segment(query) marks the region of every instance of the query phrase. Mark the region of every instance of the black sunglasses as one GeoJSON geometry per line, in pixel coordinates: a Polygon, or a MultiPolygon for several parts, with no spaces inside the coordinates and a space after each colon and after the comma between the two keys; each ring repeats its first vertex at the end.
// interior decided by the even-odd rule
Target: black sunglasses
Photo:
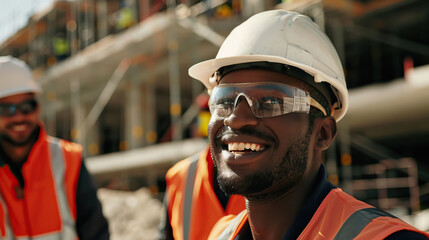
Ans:
{"type": "Polygon", "coordinates": [[[0,116],[8,117],[12,116],[16,114],[18,110],[24,115],[32,113],[36,110],[38,106],[38,102],[34,99],[30,99],[17,104],[7,103],[0,103],[0,116]]]}

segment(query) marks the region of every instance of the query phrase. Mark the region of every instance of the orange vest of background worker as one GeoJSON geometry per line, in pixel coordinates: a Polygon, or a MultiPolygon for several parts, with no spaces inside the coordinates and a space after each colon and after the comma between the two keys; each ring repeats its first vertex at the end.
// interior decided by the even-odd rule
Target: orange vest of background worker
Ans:
{"type": "Polygon", "coordinates": [[[235,215],[241,212],[245,207],[245,202],[243,197],[237,195],[227,196],[220,190],[215,176],[214,165],[209,152],[208,147],[205,151],[179,162],[168,171],[166,175],[167,187],[165,201],[166,212],[165,220],[162,227],[162,235],[161,239],[190,240],[208,239],[207,238],[214,224],[222,217],[231,214],[235,215]]]}
{"type": "Polygon", "coordinates": [[[59,239],[77,239],[77,235],[75,230],[76,208],[76,190],[82,162],[81,157],[81,146],[77,144],[47,136],[45,132],[41,128],[38,140],[35,144],[23,168],[23,179],[34,179],[34,181],[29,181],[25,182],[25,188],[21,187],[22,183],[15,177],[9,165],[2,165],[0,168],[0,189],[1,191],[0,228],[3,239],[14,239],[14,236],[19,237],[28,237],[43,236],[36,239],[51,239],[56,236],[59,239]]]}
{"type": "MultiPolygon", "coordinates": [[[[334,188],[328,194],[317,209],[310,221],[297,239],[299,240],[312,239],[354,239],[358,240],[377,239],[390,239],[389,236],[393,239],[397,239],[393,234],[405,230],[422,234],[429,237],[429,234],[419,230],[392,215],[378,209],[370,205],[358,200],[344,192],[338,188],[334,188]]],[[[209,240],[232,240],[238,237],[240,239],[244,236],[248,236],[248,215],[246,209],[236,216],[227,216],[218,221],[214,227],[210,235],[209,240]]],[[[413,239],[421,239],[419,234],[413,239]]],[[[410,234],[405,232],[401,234],[410,234]]],[[[397,238],[401,240],[406,238],[397,238]]],[[[400,235],[403,236],[411,236],[409,235],[400,235]]]]}

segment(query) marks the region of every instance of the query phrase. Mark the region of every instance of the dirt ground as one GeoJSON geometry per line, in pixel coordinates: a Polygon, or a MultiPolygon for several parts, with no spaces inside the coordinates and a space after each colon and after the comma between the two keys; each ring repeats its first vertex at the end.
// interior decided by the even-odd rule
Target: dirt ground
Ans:
{"type": "Polygon", "coordinates": [[[101,188],[98,191],[98,196],[102,204],[104,216],[108,219],[111,237],[110,240],[134,240],[138,239],[147,240],[155,240],[158,236],[158,227],[160,222],[162,209],[162,202],[157,199],[152,197],[148,189],[144,188],[132,192],[112,190],[101,188]]]}

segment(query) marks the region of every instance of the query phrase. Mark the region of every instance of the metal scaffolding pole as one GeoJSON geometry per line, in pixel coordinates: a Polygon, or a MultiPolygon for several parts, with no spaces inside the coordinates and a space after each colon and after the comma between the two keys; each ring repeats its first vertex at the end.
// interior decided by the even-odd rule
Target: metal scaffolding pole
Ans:
{"type": "MultiPolygon", "coordinates": [[[[172,27],[168,32],[168,42],[169,64],[170,102],[170,111],[172,131],[172,140],[178,140],[182,139],[181,114],[181,105],[180,82],[180,71],[178,51],[178,44],[176,28],[172,27]]],[[[175,13],[175,6],[176,4],[174,0],[168,0],[167,2],[169,17],[170,15],[172,21],[176,20],[175,13]]]]}

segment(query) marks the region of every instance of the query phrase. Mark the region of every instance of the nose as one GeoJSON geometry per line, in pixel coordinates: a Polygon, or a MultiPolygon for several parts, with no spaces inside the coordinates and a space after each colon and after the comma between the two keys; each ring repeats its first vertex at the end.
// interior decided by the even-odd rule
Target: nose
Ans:
{"type": "Polygon", "coordinates": [[[242,95],[243,96],[238,96],[238,97],[235,102],[235,106],[234,110],[231,115],[224,119],[224,125],[230,127],[234,129],[238,129],[242,128],[246,126],[256,126],[258,123],[259,119],[254,115],[248,102],[246,97],[242,95]]]}

